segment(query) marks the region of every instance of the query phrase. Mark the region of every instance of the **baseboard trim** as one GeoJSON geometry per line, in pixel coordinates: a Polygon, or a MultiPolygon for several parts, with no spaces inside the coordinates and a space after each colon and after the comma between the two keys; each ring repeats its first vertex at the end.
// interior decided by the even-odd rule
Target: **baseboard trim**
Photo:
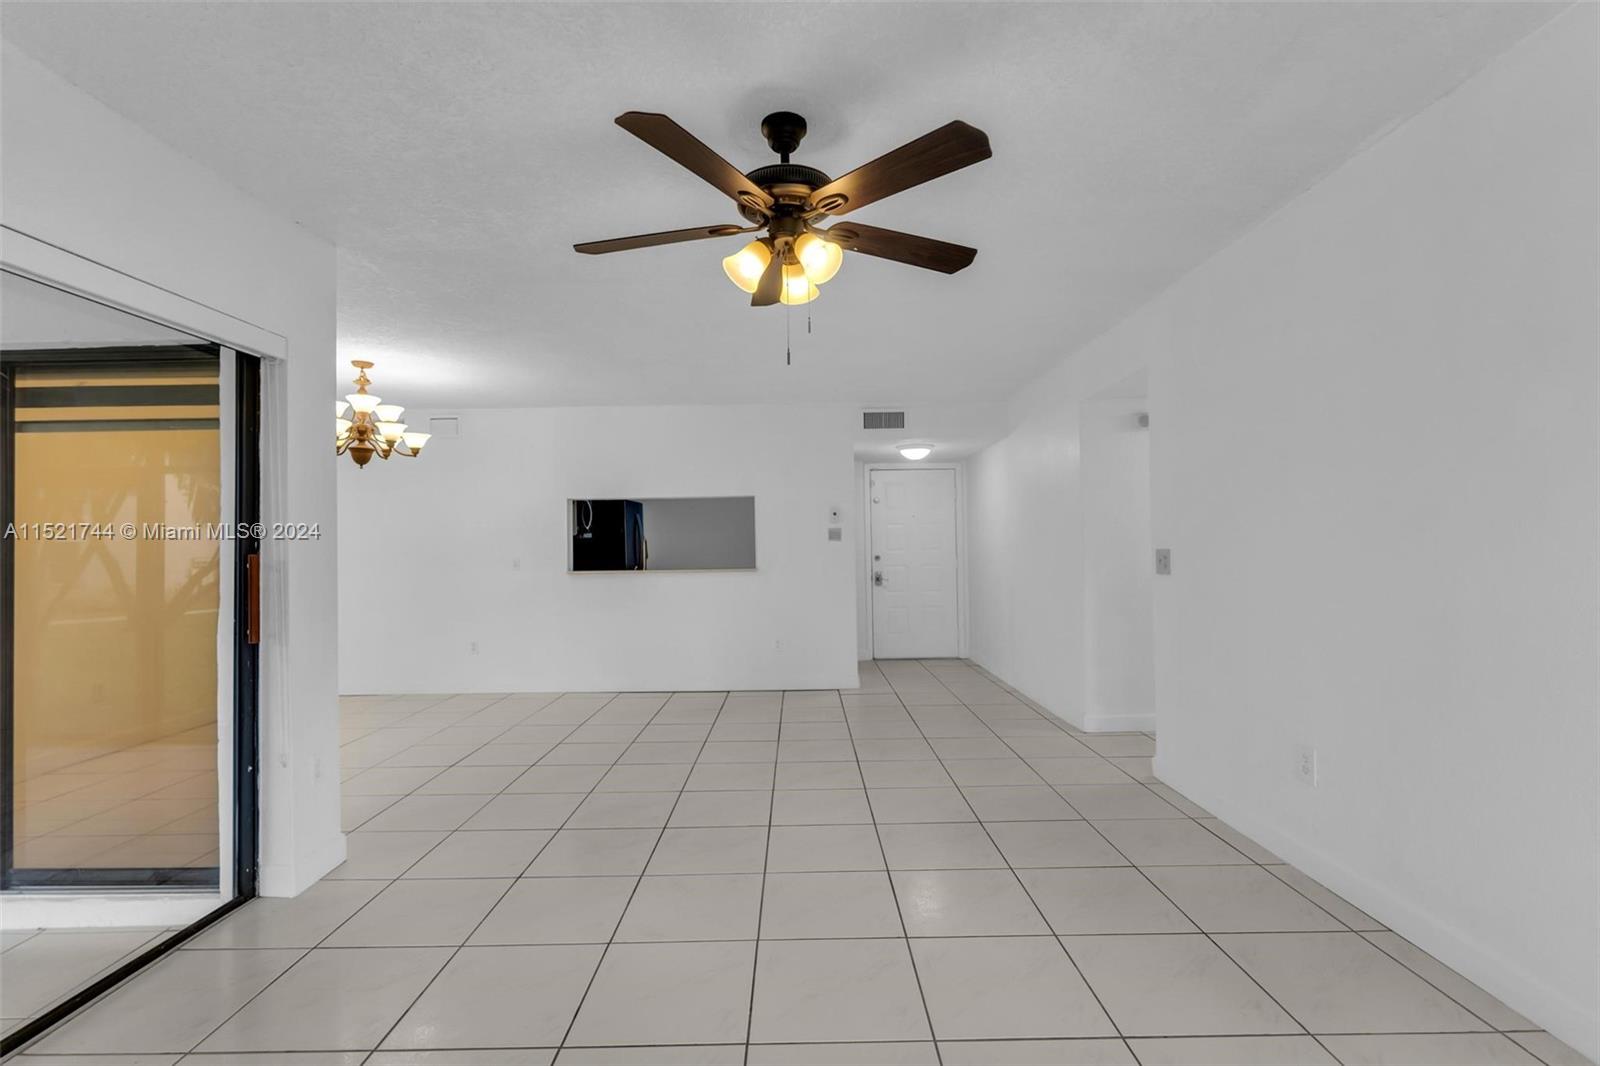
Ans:
{"type": "Polygon", "coordinates": [[[1053,709],[1013,684],[978,660],[970,659],[972,663],[982,674],[1022,700],[1027,705],[1040,713],[1056,719],[1079,731],[1086,731],[1082,716],[1053,709]]]}
{"type": "Polygon", "coordinates": [[[1157,721],[1155,713],[1115,714],[1093,713],[1086,716],[1082,728],[1084,732],[1152,732],[1156,730],[1157,721]]]}
{"type": "Polygon", "coordinates": [[[1299,837],[1282,832],[1252,809],[1243,809],[1187,777],[1158,752],[1153,769],[1159,779],[1386,925],[1591,1059],[1600,1062],[1600,1012],[1527,971],[1524,967],[1462,930],[1439,920],[1417,903],[1366,877],[1299,837]]]}
{"type": "Polygon", "coordinates": [[[258,873],[258,894],[265,897],[293,897],[310,887],[345,860],[347,844],[344,832],[337,832],[325,841],[304,861],[291,864],[262,864],[258,873]]]}

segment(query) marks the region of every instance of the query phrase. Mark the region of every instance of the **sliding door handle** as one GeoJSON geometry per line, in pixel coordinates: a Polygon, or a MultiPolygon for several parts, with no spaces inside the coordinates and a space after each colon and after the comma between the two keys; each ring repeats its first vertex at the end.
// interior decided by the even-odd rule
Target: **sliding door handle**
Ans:
{"type": "Polygon", "coordinates": [[[246,615],[246,642],[252,646],[260,643],[261,570],[259,553],[252,553],[245,557],[247,594],[246,615]]]}

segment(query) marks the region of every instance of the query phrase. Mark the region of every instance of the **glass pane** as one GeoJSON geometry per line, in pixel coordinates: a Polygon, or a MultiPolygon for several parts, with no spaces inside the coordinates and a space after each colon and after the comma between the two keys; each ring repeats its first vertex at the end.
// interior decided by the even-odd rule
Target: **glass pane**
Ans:
{"type": "Polygon", "coordinates": [[[218,353],[130,316],[8,276],[5,360],[9,385],[11,627],[11,746],[6,785],[12,794],[8,886],[217,885],[219,860],[218,759],[219,581],[233,572],[215,528],[222,519],[218,353]],[[62,336],[51,337],[49,313],[11,318],[12,296],[25,284],[24,308],[55,314],[62,336]]]}

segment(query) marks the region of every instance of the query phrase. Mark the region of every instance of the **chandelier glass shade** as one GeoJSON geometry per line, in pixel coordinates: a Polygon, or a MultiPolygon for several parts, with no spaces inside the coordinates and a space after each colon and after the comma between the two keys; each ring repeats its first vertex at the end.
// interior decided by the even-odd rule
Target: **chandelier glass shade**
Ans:
{"type": "Polygon", "coordinates": [[[371,383],[366,371],[374,365],[369,361],[352,359],[352,365],[358,369],[358,376],[353,382],[357,387],[356,392],[335,403],[336,427],[336,455],[349,455],[359,467],[364,467],[375,456],[385,460],[396,454],[408,457],[419,457],[431,434],[411,431],[401,419],[404,408],[398,405],[384,404],[380,397],[368,393],[367,388],[371,383]]]}

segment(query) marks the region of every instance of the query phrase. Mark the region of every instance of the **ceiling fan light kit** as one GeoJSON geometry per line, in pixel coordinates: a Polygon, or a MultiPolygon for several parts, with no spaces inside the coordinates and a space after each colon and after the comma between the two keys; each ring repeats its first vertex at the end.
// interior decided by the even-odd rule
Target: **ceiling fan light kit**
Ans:
{"type": "Polygon", "coordinates": [[[962,121],[951,122],[834,180],[819,169],[789,160],[807,132],[804,117],[784,110],[767,115],[760,130],[781,161],[742,173],[664,114],[626,111],[615,122],[727,195],[748,224],[699,227],[577,244],[574,249],[588,255],[766,231],[721,262],[730,281],[752,297],[751,306],[798,305],[817,299],[821,286],[837,275],[847,250],[950,274],[966,268],[977,254],[973,248],[852,222],[819,227],[821,219],[838,216],[991,157],[987,135],[962,121]]]}

